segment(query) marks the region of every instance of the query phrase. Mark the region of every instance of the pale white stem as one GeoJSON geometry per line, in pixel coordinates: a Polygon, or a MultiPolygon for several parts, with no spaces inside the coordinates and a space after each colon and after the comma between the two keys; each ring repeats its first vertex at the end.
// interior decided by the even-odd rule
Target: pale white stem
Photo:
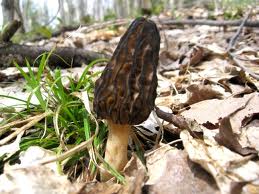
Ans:
{"type": "MultiPolygon", "coordinates": [[[[124,170],[123,169],[128,161],[127,154],[128,141],[131,128],[131,126],[130,125],[126,125],[116,124],[111,121],[108,120],[108,124],[109,132],[106,146],[105,157],[105,161],[112,167],[118,171],[124,170]]],[[[102,181],[106,181],[113,177],[112,176],[112,175],[106,171],[101,171],[101,179],[102,181]]]]}

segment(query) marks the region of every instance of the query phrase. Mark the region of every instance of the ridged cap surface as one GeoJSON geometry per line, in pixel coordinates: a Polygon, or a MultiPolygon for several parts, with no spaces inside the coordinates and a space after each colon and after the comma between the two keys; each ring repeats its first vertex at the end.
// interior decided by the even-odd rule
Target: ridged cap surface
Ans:
{"type": "Polygon", "coordinates": [[[154,104],[156,96],[157,80],[157,76],[156,74],[158,62],[160,45],[160,36],[156,24],[150,20],[143,18],[138,18],[132,22],[128,29],[122,37],[110,61],[105,68],[101,76],[97,81],[95,87],[94,109],[99,118],[112,120],[114,123],[135,125],[141,123],[147,119],[150,113],[154,108],[154,104]]]}

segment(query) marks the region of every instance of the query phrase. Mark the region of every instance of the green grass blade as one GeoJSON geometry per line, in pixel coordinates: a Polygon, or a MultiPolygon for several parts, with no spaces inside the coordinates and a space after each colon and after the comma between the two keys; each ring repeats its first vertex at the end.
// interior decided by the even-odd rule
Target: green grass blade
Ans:
{"type": "Polygon", "coordinates": [[[83,82],[87,73],[88,73],[89,69],[91,68],[96,64],[102,62],[108,62],[108,59],[98,59],[91,62],[91,63],[87,65],[87,66],[83,72],[79,80],[77,85],[76,90],[79,90],[83,84],[83,82]]]}
{"type": "Polygon", "coordinates": [[[24,70],[19,66],[17,62],[14,61],[14,64],[19,71],[28,83],[32,82],[31,81],[30,78],[24,70]]]}

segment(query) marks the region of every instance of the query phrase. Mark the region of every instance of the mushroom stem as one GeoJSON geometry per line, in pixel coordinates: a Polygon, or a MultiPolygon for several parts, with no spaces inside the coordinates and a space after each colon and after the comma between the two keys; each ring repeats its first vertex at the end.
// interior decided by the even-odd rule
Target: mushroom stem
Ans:
{"type": "MultiPolygon", "coordinates": [[[[118,171],[124,170],[123,169],[128,161],[127,154],[127,152],[128,140],[131,129],[131,125],[126,125],[116,124],[114,123],[110,120],[108,120],[108,124],[109,132],[106,146],[105,157],[105,161],[112,167],[118,171]]],[[[109,180],[112,176],[111,174],[106,171],[101,171],[101,180],[104,181],[109,180]]]]}

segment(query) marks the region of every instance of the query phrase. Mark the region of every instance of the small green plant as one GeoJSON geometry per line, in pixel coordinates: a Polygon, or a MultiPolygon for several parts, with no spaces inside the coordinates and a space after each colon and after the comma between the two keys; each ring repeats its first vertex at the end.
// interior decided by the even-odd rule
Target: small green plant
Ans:
{"type": "Polygon", "coordinates": [[[115,13],[112,9],[107,9],[106,14],[104,16],[104,21],[107,21],[116,19],[117,17],[115,13]]]}
{"type": "Polygon", "coordinates": [[[160,2],[154,1],[152,3],[152,13],[155,15],[159,15],[164,9],[164,4],[160,2]]]}
{"type": "Polygon", "coordinates": [[[249,7],[251,7],[256,6],[257,2],[256,0],[222,0],[220,3],[220,7],[224,12],[224,19],[228,19],[229,20],[234,19],[238,19],[242,18],[249,7]]]}
{"type": "Polygon", "coordinates": [[[88,24],[92,23],[94,19],[89,15],[86,15],[80,18],[80,22],[83,24],[88,24]]]}

